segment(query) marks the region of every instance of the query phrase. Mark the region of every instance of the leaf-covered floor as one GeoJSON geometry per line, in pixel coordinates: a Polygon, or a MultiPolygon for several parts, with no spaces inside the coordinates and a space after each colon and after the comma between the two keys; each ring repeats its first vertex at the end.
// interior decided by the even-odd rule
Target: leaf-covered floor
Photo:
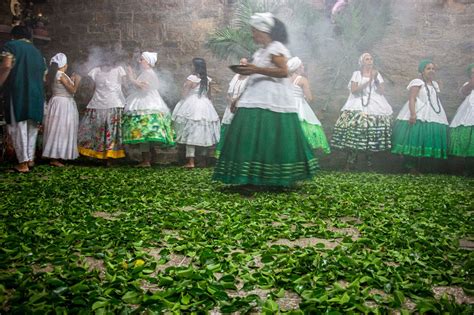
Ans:
{"type": "Polygon", "coordinates": [[[338,314],[357,313],[405,313],[412,312],[470,314],[474,312],[473,290],[474,180],[462,177],[427,175],[423,176],[322,172],[313,180],[286,191],[238,191],[210,181],[212,169],[187,170],[176,168],[139,169],[128,167],[68,167],[61,169],[40,166],[27,175],[0,173],[1,208],[0,295],[1,313],[118,313],[196,312],[213,314],[229,312],[338,314]]]}

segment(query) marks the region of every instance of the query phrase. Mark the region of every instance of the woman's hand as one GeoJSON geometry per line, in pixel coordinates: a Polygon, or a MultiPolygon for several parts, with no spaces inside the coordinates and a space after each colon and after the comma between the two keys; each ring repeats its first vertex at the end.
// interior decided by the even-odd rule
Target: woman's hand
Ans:
{"type": "Polygon", "coordinates": [[[410,125],[412,125],[416,123],[416,118],[417,120],[416,114],[412,115],[410,115],[409,122],[410,125]]]}
{"type": "Polygon", "coordinates": [[[127,75],[130,80],[133,80],[136,76],[134,71],[130,65],[128,65],[126,69],[126,71],[127,75]]]}
{"type": "Polygon", "coordinates": [[[149,83],[145,81],[141,81],[135,80],[135,82],[134,82],[137,87],[143,90],[145,90],[149,88],[149,83]]]}
{"type": "Polygon", "coordinates": [[[232,98],[230,109],[231,113],[235,113],[237,109],[237,104],[239,99],[238,98],[234,98],[233,100],[232,98]]]}
{"type": "Polygon", "coordinates": [[[74,72],[71,76],[71,79],[74,83],[74,85],[78,85],[80,82],[82,78],[81,76],[75,73],[74,72]]]}
{"type": "Polygon", "coordinates": [[[376,80],[378,75],[378,71],[374,69],[371,71],[371,80],[374,81],[376,80]]]}

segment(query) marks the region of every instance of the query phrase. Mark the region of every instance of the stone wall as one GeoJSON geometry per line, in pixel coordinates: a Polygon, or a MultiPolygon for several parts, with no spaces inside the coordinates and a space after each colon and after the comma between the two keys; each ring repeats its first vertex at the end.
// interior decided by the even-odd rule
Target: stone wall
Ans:
{"type": "MultiPolygon", "coordinates": [[[[52,39],[51,43],[43,47],[46,57],[60,51],[66,53],[74,66],[86,61],[92,48],[103,48],[111,45],[124,50],[129,57],[136,56],[139,51],[157,51],[159,55],[158,67],[166,76],[171,93],[168,98],[171,108],[179,100],[180,92],[180,87],[191,70],[191,58],[196,57],[203,57],[208,61],[208,74],[216,79],[216,88],[220,86],[219,78],[228,78],[221,74],[222,63],[218,62],[210,53],[203,48],[203,44],[208,34],[223,24],[229,12],[228,1],[216,0],[91,0],[82,1],[60,0],[50,0],[43,8],[54,20],[48,27],[52,39]]],[[[216,89],[218,101],[220,95],[216,89]]]]}
{"type": "MultiPolygon", "coordinates": [[[[82,1],[66,0],[49,0],[39,8],[50,18],[49,30],[51,41],[39,45],[47,58],[60,51],[67,54],[71,63],[79,64],[86,61],[91,48],[112,45],[123,48],[130,57],[138,51],[148,50],[159,51],[159,69],[166,73],[169,85],[175,87],[166,99],[172,108],[178,100],[182,83],[191,70],[190,60],[194,57],[204,57],[208,63],[208,73],[214,80],[214,102],[219,113],[223,113],[225,107],[224,96],[232,74],[225,63],[215,58],[202,46],[208,34],[227,24],[232,14],[232,0],[86,0],[82,1]]],[[[386,95],[396,114],[407,99],[406,84],[417,76],[418,60],[430,56],[438,66],[438,79],[442,86],[442,100],[449,118],[453,117],[455,110],[462,100],[457,91],[466,79],[464,72],[465,66],[473,61],[474,44],[472,33],[474,26],[474,4],[469,0],[457,0],[466,4],[461,7],[451,8],[444,5],[446,1],[438,0],[393,0],[392,5],[393,17],[384,38],[376,44],[373,50],[379,68],[386,80],[386,95]]],[[[313,104],[329,136],[348,94],[345,84],[333,90],[324,75],[328,70],[320,67],[316,60],[306,60],[312,87],[318,100],[313,104]],[[334,95],[325,112],[320,111],[321,105],[330,95],[334,95]]],[[[322,164],[335,168],[339,167],[343,156],[337,154],[323,160],[322,164]]],[[[382,159],[384,164],[400,165],[396,159],[388,154],[382,159]]],[[[315,9],[323,9],[323,0],[310,0],[315,9]]],[[[0,20],[9,20],[8,13],[2,10],[0,20]]],[[[348,79],[354,69],[347,69],[348,79]]],[[[87,101],[80,99],[79,103],[87,101]]]]}

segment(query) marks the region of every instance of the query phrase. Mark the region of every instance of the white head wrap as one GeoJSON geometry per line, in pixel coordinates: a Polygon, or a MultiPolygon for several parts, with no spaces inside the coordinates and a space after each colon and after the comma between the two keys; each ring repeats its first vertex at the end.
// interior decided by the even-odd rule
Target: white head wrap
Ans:
{"type": "Polygon", "coordinates": [[[301,59],[297,57],[294,57],[290,59],[287,61],[287,63],[289,73],[294,73],[302,64],[302,63],[301,59]]]}
{"type": "Polygon", "coordinates": [[[58,53],[52,57],[50,61],[50,66],[52,63],[56,63],[58,64],[58,68],[60,68],[64,67],[67,63],[67,59],[66,55],[62,53],[58,53]]]}
{"type": "Polygon", "coordinates": [[[366,52],[362,54],[359,58],[359,66],[362,67],[364,63],[363,60],[368,54],[370,57],[370,53],[366,52]]]}
{"type": "Polygon", "coordinates": [[[155,66],[155,65],[157,61],[157,53],[155,52],[143,52],[141,55],[152,67],[155,66]]]}
{"type": "Polygon", "coordinates": [[[267,33],[271,33],[271,31],[275,24],[274,15],[268,12],[267,12],[265,13],[255,13],[255,14],[251,16],[250,23],[251,26],[260,31],[267,33]]]}

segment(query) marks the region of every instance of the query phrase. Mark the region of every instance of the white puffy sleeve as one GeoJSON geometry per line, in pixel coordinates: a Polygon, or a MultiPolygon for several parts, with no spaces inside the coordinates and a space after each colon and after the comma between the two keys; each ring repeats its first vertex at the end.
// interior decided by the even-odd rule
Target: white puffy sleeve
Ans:
{"type": "Polygon", "coordinates": [[[407,90],[410,90],[411,87],[419,87],[424,85],[425,84],[423,80],[417,78],[417,79],[412,80],[407,87],[407,90]]]}
{"type": "Polygon", "coordinates": [[[351,90],[352,85],[352,81],[353,82],[360,84],[362,79],[362,76],[360,71],[356,71],[354,72],[353,73],[351,79],[348,84],[348,89],[351,90]]]}

